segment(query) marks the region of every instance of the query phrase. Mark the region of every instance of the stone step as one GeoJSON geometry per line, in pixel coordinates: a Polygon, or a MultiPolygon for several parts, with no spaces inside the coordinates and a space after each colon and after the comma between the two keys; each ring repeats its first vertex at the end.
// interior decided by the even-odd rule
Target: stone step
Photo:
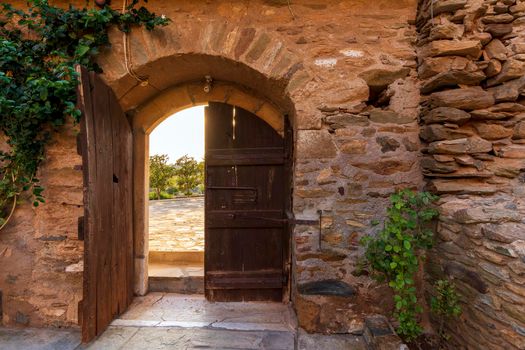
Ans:
{"type": "Polygon", "coordinates": [[[172,263],[195,264],[204,264],[204,251],[149,251],[149,263],[172,263]]]}
{"type": "Polygon", "coordinates": [[[192,294],[204,294],[204,276],[193,276],[171,277],[154,276],[150,276],[148,280],[149,292],[162,292],[169,293],[192,294]]]}

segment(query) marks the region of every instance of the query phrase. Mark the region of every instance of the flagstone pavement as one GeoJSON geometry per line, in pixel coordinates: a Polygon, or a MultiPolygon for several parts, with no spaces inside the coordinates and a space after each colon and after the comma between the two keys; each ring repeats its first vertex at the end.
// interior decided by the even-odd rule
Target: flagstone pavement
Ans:
{"type": "Polygon", "coordinates": [[[366,349],[363,338],[358,336],[344,335],[310,335],[298,329],[294,313],[289,305],[278,303],[255,302],[243,303],[209,303],[200,295],[184,295],[161,293],[150,293],[143,297],[137,297],[127,312],[113,322],[101,336],[90,344],[80,344],[80,333],[78,329],[0,328],[0,350],[7,350],[129,350],[165,350],[169,349],[182,350],[190,349],[257,350],[269,349],[274,350],[362,350],[366,349]]]}

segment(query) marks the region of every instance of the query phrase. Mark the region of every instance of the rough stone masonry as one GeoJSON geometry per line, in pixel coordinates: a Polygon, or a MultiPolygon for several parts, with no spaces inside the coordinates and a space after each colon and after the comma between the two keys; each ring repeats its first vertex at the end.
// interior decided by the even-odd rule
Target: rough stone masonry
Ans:
{"type": "Polygon", "coordinates": [[[421,169],[426,178],[428,188],[440,194],[441,215],[438,228],[439,243],[428,259],[428,269],[432,277],[447,275],[453,277],[464,300],[464,312],[460,321],[449,325],[456,343],[472,348],[508,349],[525,347],[525,186],[525,42],[525,2],[512,0],[494,1],[451,0],[436,2],[432,8],[430,1],[421,1],[417,18],[418,38],[418,71],[421,85],[420,137],[425,143],[422,149],[421,169]]]}
{"type": "MultiPolygon", "coordinates": [[[[173,19],[173,24],[154,33],[135,31],[129,37],[133,67],[139,75],[149,75],[150,86],[140,87],[124,68],[122,37],[117,31],[112,36],[113,47],[100,57],[105,79],[115,91],[125,109],[133,110],[170,87],[201,79],[208,70],[216,77],[249,88],[291,113],[296,138],[294,175],[293,210],[296,219],[321,220],[321,225],[297,225],[293,234],[292,299],[301,326],[310,332],[362,334],[364,316],[377,313],[389,315],[392,307],[388,287],[363,276],[353,276],[363,252],[358,242],[363,235],[374,233],[371,220],[383,220],[389,195],[399,188],[427,188],[441,195],[437,247],[428,257],[429,277],[452,276],[463,297],[463,314],[460,321],[448,324],[455,346],[477,349],[521,348],[525,347],[525,229],[524,218],[525,106],[525,1],[508,0],[444,0],[430,1],[400,0],[315,0],[293,1],[278,0],[193,2],[161,0],[148,3],[148,7],[173,19]]],[[[35,209],[28,202],[21,205],[9,227],[0,233],[0,289],[3,294],[3,323],[7,325],[74,326],[77,322],[77,306],[82,297],[82,243],[76,238],[77,217],[82,215],[81,159],[76,155],[75,128],[70,126],[50,145],[40,176],[46,189],[47,204],[35,209]]]]}

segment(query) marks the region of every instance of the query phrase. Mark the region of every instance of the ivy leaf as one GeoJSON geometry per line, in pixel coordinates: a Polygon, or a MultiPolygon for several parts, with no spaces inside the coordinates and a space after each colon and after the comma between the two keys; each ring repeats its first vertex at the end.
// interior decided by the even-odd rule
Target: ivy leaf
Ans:
{"type": "Polygon", "coordinates": [[[85,55],[90,49],[90,47],[86,45],[79,45],[76,50],[75,53],[76,56],[81,57],[85,55]]]}
{"type": "Polygon", "coordinates": [[[390,265],[390,267],[392,270],[396,268],[398,265],[396,262],[391,262],[390,265]]]}
{"type": "Polygon", "coordinates": [[[47,100],[48,96],[48,89],[46,88],[42,89],[41,88],[40,95],[40,99],[44,101],[47,100]]]}
{"type": "Polygon", "coordinates": [[[410,250],[411,248],[411,243],[407,240],[406,239],[403,243],[403,245],[406,250],[410,250]]]}

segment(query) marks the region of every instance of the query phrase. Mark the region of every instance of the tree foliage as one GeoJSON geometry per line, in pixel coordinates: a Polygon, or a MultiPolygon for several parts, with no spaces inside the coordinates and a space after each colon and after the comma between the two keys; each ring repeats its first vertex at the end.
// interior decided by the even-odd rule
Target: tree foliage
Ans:
{"type": "Polygon", "coordinates": [[[193,190],[197,187],[203,184],[204,174],[204,162],[198,162],[193,158],[186,155],[177,160],[175,164],[175,168],[176,182],[179,189],[182,192],[186,195],[191,195],[193,190]]]}
{"type": "Polygon", "coordinates": [[[168,164],[168,155],[155,155],[150,157],[150,187],[155,190],[156,197],[159,201],[161,198],[161,192],[166,190],[170,184],[170,180],[174,177],[175,173],[175,169],[173,165],[168,164]]]}
{"type": "Polygon", "coordinates": [[[77,121],[81,114],[76,108],[76,88],[78,81],[75,69],[76,64],[83,64],[91,71],[101,72],[100,67],[96,64],[95,59],[101,48],[109,46],[108,29],[116,25],[121,31],[128,32],[132,26],[143,26],[150,31],[160,25],[167,25],[170,20],[150,12],[144,7],[137,8],[137,0],[132,1],[123,14],[107,6],[101,9],[76,8],[72,6],[64,9],[50,5],[47,0],[31,0],[27,11],[16,9],[11,4],[0,3],[0,131],[6,136],[10,150],[0,152],[0,228],[5,224],[10,206],[22,192],[29,190],[33,193],[35,206],[44,201],[42,194],[43,190],[35,176],[38,168],[44,157],[44,149],[52,134],[70,117],[77,121]]]}

